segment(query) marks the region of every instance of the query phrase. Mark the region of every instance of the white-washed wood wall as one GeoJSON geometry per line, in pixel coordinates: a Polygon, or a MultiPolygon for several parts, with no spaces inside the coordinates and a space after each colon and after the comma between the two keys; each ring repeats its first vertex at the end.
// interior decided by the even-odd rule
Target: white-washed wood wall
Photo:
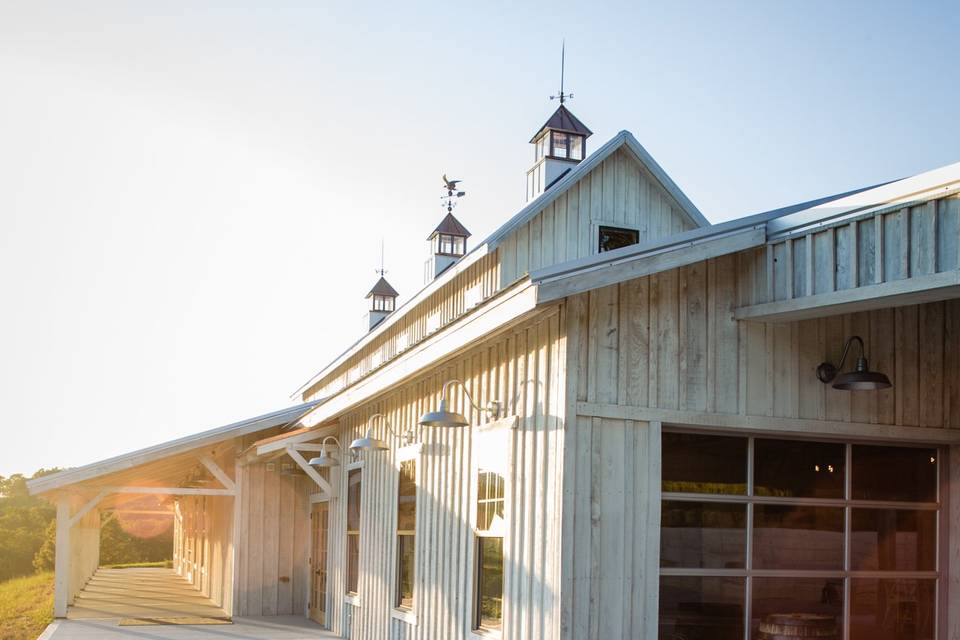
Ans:
{"type": "Polygon", "coordinates": [[[528,222],[511,233],[499,246],[501,288],[533,270],[598,253],[597,229],[600,224],[639,229],[640,243],[655,240],[695,227],[677,203],[625,149],[620,149],[600,164],[528,222]]]}
{"type": "Polygon", "coordinates": [[[764,256],[763,249],[719,258],[567,298],[568,395],[564,466],[563,539],[563,638],[655,637],[658,565],[659,479],[659,421],[665,415],[680,421],[694,415],[698,426],[739,414],[761,429],[763,418],[838,423],[865,423],[864,438],[873,423],[880,438],[886,425],[960,430],[960,299],[785,323],[737,322],[732,313],[757,291],[746,277],[764,256]],[[845,339],[854,333],[863,336],[872,368],[888,374],[894,388],[877,392],[837,391],[815,379],[815,368],[823,359],[837,363],[845,339]],[[609,417],[625,407],[638,409],[620,413],[637,417],[636,421],[609,417]]]}
{"type": "Polygon", "coordinates": [[[762,250],[727,256],[596,290],[571,299],[571,308],[582,308],[579,333],[589,343],[579,364],[581,377],[578,395],[581,402],[700,412],[960,429],[960,299],[784,323],[736,322],[732,309],[747,304],[754,289],[749,283],[744,287],[737,274],[748,274],[763,254],[762,250]],[[844,392],[818,382],[813,372],[824,359],[838,363],[845,338],[855,334],[863,337],[872,368],[888,374],[894,388],[878,392],[844,392]]]}
{"type": "Polygon", "coordinates": [[[174,543],[173,558],[175,571],[185,578],[203,594],[228,612],[232,611],[233,581],[233,539],[234,498],[229,496],[183,496],[178,498],[174,521],[174,543]]]}
{"type": "MultiPolygon", "coordinates": [[[[557,309],[495,338],[341,418],[340,441],[346,446],[363,432],[369,415],[384,412],[396,434],[415,428],[424,447],[418,459],[418,485],[415,596],[416,627],[392,617],[395,582],[395,535],[397,470],[396,451],[401,442],[376,421],[375,435],[391,442],[390,452],[362,453],[363,466],[359,608],[344,602],[345,498],[336,500],[331,511],[330,540],[331,629],[355,640],[467,638],[472,624],[473,586],[473,538],[469,499],[474,478],[470,472],[471,442],[470,429],[428,429],[415,426],[420,415],[437,407],[442,384],[453,377],[464,381],[480,406],[496,398],[508,404],[508,412],[519,416],[508,455],[511,461],[509,483],[512,492],[507,507],[508,532],[505,541],[504,640],[551,639],[559,636],[559,565],[563,390],[561,382],[564,345],[557,309]]],[[[461,389],[452,387],[453,406],[478,423],[486,420],[465,405],[461,389]]],[[[337,468],[341,487],[345,487],[346,464],[337,468]]]]}
{"type": "MultiPolygon", "coordinates": [[[[99,509],[94,508],[80,519],[72,528],[70,536],[71,555],[68,602],[72,603],[77,594],[82,590],[99,566],[101,525],[101,513],[99,509]]],[[[76,499],[74,509],[78,508],[84,501],[76,499]]]]}
{"type": "Polygon", "coordinates": [[[785,300],[945,272],[960,268],[960,199],[956,195],[899,208],[895,207],[780,237],[768,243],[764,261],[756,265],[750,274],[749,282],[753,289],[750,304],[785,300]]]}
{"type": "Polygon", "coordinates": [[[247,464],[239,467],[239,500],[241,515],[239,519],[236,561],[237,589],[236,616],[306,615],[310,579],[309,561],[310,528],[309,519],[309,494],[315,490],[313,483],[304,477],[281,475],[282,463],[278,461],[247,464]]]}

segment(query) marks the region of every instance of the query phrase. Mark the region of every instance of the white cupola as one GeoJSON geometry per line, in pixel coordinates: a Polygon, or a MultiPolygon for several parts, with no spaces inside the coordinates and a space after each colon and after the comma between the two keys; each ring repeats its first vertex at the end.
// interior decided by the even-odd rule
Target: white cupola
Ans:
{"type": "Polygon", "coordinates": [[[425,264],[424,275],[425,284],[428,284],[467,253],[467,240],[471,234],[457,219],[452,213],[458,199],[466,194],[462,191],[457,191],[457,185],[461,180],[449,180],[444,174],[443,179],[447,195],[442,198],[445,199],[446,216],[427,238],[430,255],[425,264]]]}
{"type": "Polygon", "coordinates": [[[396,309],[396,300],[399,294],[386,280],[381,269],[381,276],[367,295],[366,298],[371,300],[371,306],[368,312],[368,317],[369,323],[368,330],[372,330],[390,314],[396,309]]]}
{"type": "Polygon", "coordinates": [[[561,96],[561,105],[533,137],[530,141],[535,147],[535,163],[527,173],[526,200],[530,202],[542,194],[571,169],[582,161],[586,154],[586,139],[593,133],[562,104],[564,96],[561,96]]]}

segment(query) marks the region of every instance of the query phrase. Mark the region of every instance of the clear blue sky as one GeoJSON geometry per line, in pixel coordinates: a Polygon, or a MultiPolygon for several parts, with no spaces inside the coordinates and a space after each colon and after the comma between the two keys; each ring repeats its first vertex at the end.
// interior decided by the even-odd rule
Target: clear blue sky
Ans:
{"type": "Polygon", "coordinates": [[[27,2],[0,4],[0,404],[3,416],[0,474],[84,463],[285,406],[290,393],[360,334],[365,294],[374,281],[381,235],[386,241],[388,279],[406,296],[420,288],[426,235],[440,219],[440,173],[462,178],[468,194],[457,214],[479,240],[522,206],[525,171],[532,156],[527,140],[556,106],[545,98],[558,88],[560,39],[567,39],[567,86],[576,96],[569,106],[595,133],[588,146],[593,150],[621,129],[630,129],[713,222],[960,161],[957,23],[960,17],[956,2],[632,2],[620,4],[419,3],[237,2],[27,2]]]}

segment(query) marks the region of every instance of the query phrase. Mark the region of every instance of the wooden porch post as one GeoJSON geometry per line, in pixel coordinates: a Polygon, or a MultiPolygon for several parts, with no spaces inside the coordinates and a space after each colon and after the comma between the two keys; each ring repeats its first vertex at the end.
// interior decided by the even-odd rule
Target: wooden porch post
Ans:
{"type": "Polygon", "coordinates": [[[61,618],[66,616],[69,597],[71,566],[70,568],[71,546],[70,534],[71,526],[71,507],[69,497],[64,496],[59,498],[57,505],[57,515],[55,561],[54,608],[54,617],[61,618]]]}

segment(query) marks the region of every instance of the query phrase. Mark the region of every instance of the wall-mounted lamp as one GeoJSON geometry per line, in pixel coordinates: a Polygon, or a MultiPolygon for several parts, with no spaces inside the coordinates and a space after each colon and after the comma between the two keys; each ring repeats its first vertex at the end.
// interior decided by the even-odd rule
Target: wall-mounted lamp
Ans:
{"type": "Polygon", "coordinates": [[[876,390],[888,388],[893,386],[886,375],[879,372],[869,370],[868,363],[864,353],[864,346],[862,338],[858,336],[852,336],[847,341],[838,367],[828,362],[823,362],[818,366],[816,371],[818,379],[824,383],[832,383],[833,388],[843,390],[876,390]],[[855,341],[859,344],[860,353],[854,370],[846,373],[839,373],[842,369],[851,345],[855,341]]]}
{"type": "Polygon", "coordinates": [[[341,445],[339,441],[336,437],[331,435],[324,438],[321,445],[320,455],[312,458],[308,462],[309,465],[320,468],[326,468],[338,466],[341,463],[331,454],[337,452],[341,449],[341,445]],[[327,442],[331,440],[337,444],[328,446],[327,442]]]}
{"type": "Polygon", "coordinates": [[[424,426],[435,427],[465,427],[470,424],[466,417],[462,414],[448,410],[446,397],[448,387],[453,384],[460,384],[471,406],[478,411],[489,413],[495,419],[499,418],[500,414],[501,403],[493,400],[485,409],[476,404],[463,382],[459,380],[453,379],[445,383],[442,388],[441,399],[437,411],[428,412],[421,416],[419,424],[424,426]]]}
{"type": "MultiPolygon", "coordinates": [[[[374,419],[379,417],[382,421],[390,433],[397,436],[390,424],[382,413],[377,413],[369,417],[367,424],[368,424],[364,437],[355,439],[350,445],[350,449],[355,451],[366,450],[388,450],[390,447],[385,441],[375,438],[372,433],[374,419]]],[[[411,434],[409,429],[400,435],[404,444],[410,444],[411,434]]]]}

